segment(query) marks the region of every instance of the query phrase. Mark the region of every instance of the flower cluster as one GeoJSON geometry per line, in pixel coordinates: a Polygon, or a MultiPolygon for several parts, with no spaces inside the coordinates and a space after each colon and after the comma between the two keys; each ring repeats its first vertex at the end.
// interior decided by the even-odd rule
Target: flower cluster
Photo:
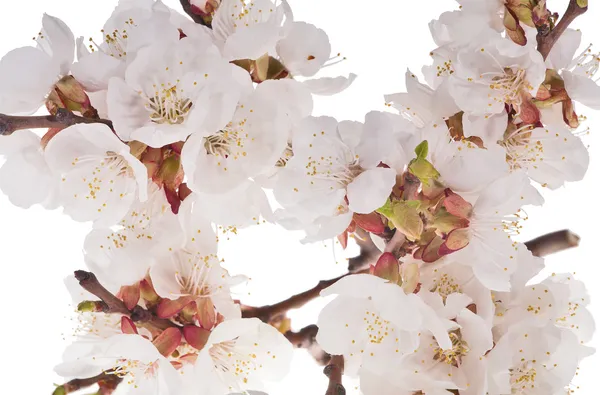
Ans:
{"type": "MultiPolygon", "coordinates": [[[[545,0],[459,0],[461,10],[444,13],[429,25],[437,48],[431,51],[432,64],[423,68],[424,82],[407,70],[405,92],[385,95],[390,111],[370,111],[361,122],[312,116],[313,95],[333,95],[349,87],[356,76],[318,77],[319,71],[340,61],[323,30],[295,19],[286,0],[182,0],[193,21],[157,0],[121,0],[97,38],[77,38],[61,20],[45,14],[35,46],[15,49],[0,60],[0,112],[4,113],[0,152],[7,158],[0,170],[0,188],[16,206],[60,207],[75,221],[94,223],[83,245],[87,270],[65,280],[78,310],[80,329],[56,371],[68,380],[96,378],[102,394],[110,394],[118,386],[143,395],[252,393],[287,375],[294,347],[269,319],[250,317],[232,296],[231,288],[246,280],[229,274],[218,255],[218,234],[268,221],[306,233],[305,243],[337,238],[344,248],[355,235],[367,235],[381,251],[369,269],[346,276],[321,293],[338,296],[320,312],[316,342],[329,354],[343,357],[345,374],[358,377],[362,394],[544,395],[565,393],[581,359],[591,353],[585,345],[595,330],[584,285],[567,273],[536,282],[544,261],[511,237],[520,234],[525,205],[542,205],[541,188],[555,189],[584,177],[590,157],[576,130],[584,119],[576,114],[576,103],[600,110],[600,89],[593,78],[600,67],[600,57],[587,48],[577,56],[582,33],[571,29],[554,38],[557,16],[546,9],[545,0]],[[47,117],[26,117],[45,107],[47,117]],[[271,206],[267,193],[274,195],[278,208],[271,206]],[[543,41],[555,38],[547,53],[543,41]],[[26,128],[45,130],[42,136],[26,128]]],[[[76,390],[70,382],[56,389],[60,395],[76,390]]]]}

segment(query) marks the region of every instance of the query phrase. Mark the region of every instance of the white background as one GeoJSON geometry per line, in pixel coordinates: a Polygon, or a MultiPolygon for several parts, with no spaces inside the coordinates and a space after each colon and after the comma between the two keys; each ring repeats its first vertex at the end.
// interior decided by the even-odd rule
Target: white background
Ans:
{"type": "MultiPolygon", "coordinates": [[[[13,207],[4,196],[0,195],[0,379],[3,393],[50,394],[59,378],[52,373],[52,366],[59,362],[62,349],[72,338],[74,322],[68,296],[62,285],[62,279],[75,269],[83,268],[81,248],[90,225],[75,223],[58,211],[49,212],[37,207],[26,211],[13,207]]],[[[426,24],[443,11],[457,8],[453,0],[290,0],[297,19],[315,24],[328,32],[334,49],[349,59],[327,71],[332,75],[351,71],[360,75],[352,88],[333,98],[316,99],[315,112],[359,121],[368,110],[385,110],[382,94],[402,91],[405,68],[409,67],[416,72],[429,61],[428,54],[433,47],[426,24]]],[[[242,232],[224,244],[221,251],[232,273],[244,273],[252,277],[247,294],[237,295],[249,304],[272,303],[311,287],[320,279],[330,278],[345,271],[344,253],[333,251],[331,244],[299,245],[297,236],[274,226],[262,225],[254,229],[242,232]]],[[[589,117],[590,135],[584,139],[590,146],[592,161],[586,180],[546,194],[547,204],[541,209],[528,209],[529,220],[524,223],[523,240],[554,230],[570,228],[582,237],[581,247],[547,258],[548,272],[576,271],[578,278],[586,280],[593,300],[600,300],[598,259],[595,248],[598,244],[598,190],[595,182],[600,179],[596,123],[600,125],[600,118],[583,109],[579,110],[589,117]]],[[[0,4],[0,55],[18,46],[32,45],[32,38],[39,30],[43,11],[62,18],[77,35],[98,37],[117,0],[90,1],[74,0],[2,0],[0,4]]],[[[321,371],[304,351],[298,351],[290,379],[273,388],[270,395],[324,394],[326,383],[321,371]]],[[[577,383],[581,387],[576,393],[590,395],[598,393],[594,375],[600,365],[600,356],[593,356],[582,365],[577,383]]],[[[591,0],[592,9],[575,24],[584,31],[585,44],[599,39],[600,7],[591,0]]],[[[297,329],[315,322],[322,301],[315,301],[300,311],[290,312],[297,329]]],[[[561,12],[565,9],[566,0],[548,0],[550,9],[561,12]]],[[[600,301],[591,307],[596,317],[600,317],[600,301]]],[[[164,0],[168,5],[178,9],[178,0],[164,0]]],[[[354,385],[347,385],[350,394],[354,385]]]]}

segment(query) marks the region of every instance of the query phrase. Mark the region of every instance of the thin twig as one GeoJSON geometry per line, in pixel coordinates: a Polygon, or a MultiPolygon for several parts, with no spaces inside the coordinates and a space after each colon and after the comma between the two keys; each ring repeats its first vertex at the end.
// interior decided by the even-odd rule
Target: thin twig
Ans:
{"type": "Polygon", "coordinates": [[[81,378],[74,379],[62,385],[57,387],[53,393],[53,395],[66,395],[92,386],[96,384],[100,385],[101,389],[98,393],[105,395],[112,393],[122,381],[122,378],[114,374],[104,372],[94,377],[79,379],[81,378]]]}
{"type": "MultiPolygon", "coordinates": [[[[245,318],[256,317],[267,323],[276,316],[286,314],[289,310],[299,308],[319,296],[321,291],[327,288],[343,278],[351,274],[368,272],[368,268],[355,272],[350,272],[333,279],[320,281],[315,287],[275,304],[258,307],[243,306],[243,315],[245,318]]],[[[526,247],[536,256],[542,257],[577,246],[579,242],[579,236],[568,230],[560,231],[541,236],[525,243],[526,247]]]]}
{"type": "Polygon", "coordinates": [[[542,55],[544,59],[546,59],[554,45],[569,26],[577,17],[587,12],[588,6],[582,7],[577,4],[577,0],[570,0],[568,7],[564,14],[555,27],[546,34],[539,32],[537,38],[538,46],[538,50],[542,55]]]}
{"type": "Polygon", "coordinates": [[[542,257],[546,256],[565,250],[579,246],[580,237],[574,233],[568,230],[562,230],[538,237],[525,243],[527,247],[535,256],[542,257]]]}
{"type": "Polygon", "coordinates": [[[57,110],[56,115],[36,116],[13,116],[4,114],[0,114],[0,135],[10,135],[18,130],[28,129],[51,128],[56,128],[61,129],[78,124],[84,124],[101,123],[106,125],[113,129],[112,121],[103,119],[87,118],[76,115],[66,109],[62,108],[57,110]]]}
{"type": "Polygon", "coordinates": [[[329,384],[325,395],[345,395],[346,391],[343,385],[342,380],[344,368],[344,360],[343,356],[337,355],[333,355],[330,360],[323,372],[329,379],[329,384]]]}
{"type": "Polygon", "coordinates": [[[131,310],[127,309],[124,303],[99,283],[98,279],[93,273],[80,270],[74,273],[77,280],[82,288],[96,296],[108,306],[108,313],[116,313],[129,316],[135,322],[146,323],[158,329],[164,330],[170,327],[177,326],[169,320],[163,319],[157,317],[149,311],[140,306],[136,306],[131,310]]]}

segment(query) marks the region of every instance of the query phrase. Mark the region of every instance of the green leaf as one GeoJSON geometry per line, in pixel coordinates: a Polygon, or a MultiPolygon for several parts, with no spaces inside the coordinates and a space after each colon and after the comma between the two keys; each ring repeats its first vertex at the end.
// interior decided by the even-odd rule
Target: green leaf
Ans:
{"type": "Polygon", "coordinates": [[[440,174],[430,162],[423,158],[417,158],[410,163],[409,167],[409,171],[414,175],[419,178],[422,183],[429,186],[431,181],[439,178],[440,174]]]}
{"type": "Polygon", "coordinates": [[[393,208],[392,203],[390,199],[388,199],[384,205],[375,211],[390,219],[393,215],[393,208]]]}
{"type": "Polygon", "coordinates": [[[424,159],[427,157],[428,153],[428,142],[429,141],[425,140],[419,144],[415,149],[415,152],[417,156],[417,159],[424,159]]]}
{"type": "Polygon", "coordinates": [[[414,241],[419,239],[424,229],[424,225],[420,215],[416,209],[404,201],[394,202],[393,211],[393,215],[390,219],[394,226],[410,240],[414,241]]]}
{"type": "Polygon", "coordinates": [[[585,8],[588,7],[588,0],[576,0],[577,5],[581,8],[585,8]]]}

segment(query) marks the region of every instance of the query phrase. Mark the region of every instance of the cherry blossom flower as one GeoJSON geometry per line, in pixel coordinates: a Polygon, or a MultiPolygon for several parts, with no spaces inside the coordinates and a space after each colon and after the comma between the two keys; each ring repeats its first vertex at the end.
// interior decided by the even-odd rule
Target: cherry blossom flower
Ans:
{"type": "Polygon", "coordinates": [[[339,295],[321,311],[317,324],[320,329],[317,335],[317,342],[331,355],[344,355],[345,363],[345,372],[350,375],[356,375],[360,368],[376,371],[387,371],[387,367],[395,360],[413,352],[419,344],[419,330],[432,330],[443,348],[452,348],[447,333],[447,325],[414,294],[406,295],[401,287],[376,276],[364,274],[358,274],[346,277],[321,293],[322,296],[339,295]]]}
{"type": "Polygon", "coordinates": [[[236,110],[231,119],[225,120],[213,130],[208,130],[204,133],[195,133],[187,140],[182,152],[182,163],[189,180],[188,185],[194,191],[204,193],[222,193],[230,191],[248,179],[257,177],[273,168],[286,147],[291,127],[289,120],[285,115],[276,101],[279,97],[271,95],[272,90],[268,88],[269,83],[278,84],[277,81],[262,83],[238,104],[236,110]]]}
{"type": "Polygon", "coordinates": [[[288,372],[293,351],[292,346],[275,328],[255,318],[225,321],[217,326],[211,333],[205,346],[199,354],[192,377],[186,377],[189,382],[199,393],[208,393],[218,395],[225,395],[234,392],[240,392],[244,393],[248,390],[262,390],[265,381],[276,381],[282,379],[288,372]]]}
{"type": "Polygon", "coordinates": [[[87,266],[95,273],[102,283],[106,284],[131,285],[143,279],[151,266],[157,261],[169,254],[172,250],[180,247],[184,242],[184,235],[178,218],[172,212],[163,190],[151,181],[148,186],[149,196],[148,200],[144,202],[134,202],[128,213],[112,228],[93,229],[87,236],[84,245],[87,266]]]}
{"type": "Polygon", "coordinates": [[[121,142],[105,124],[79,124],[63,130],[51,139],[45,150],[45,158],[51,170],[60,177],[60,200],[67,214],[77,221],[94,221],[94,227],[106,227],[114,225],[123,218],[137,199],[144,201],[147,197],[147,172],[145,166],[131,154],[129,146],[121,142]]]}
{"type": "Polygon", "coordinates": [[[32,114],[40,108],[55,84],[63,77],[68,75],[74,59],[75,42],[72,32],[63,21],[44,13],[41,32],[34,38],[38,47],[24,47],[13,50],[4,56],[0,62],[0,112],[14,114],[32,114]]]}
{"type": "Polygon", "coordinates": [[[457,53],[457,61],[453,66],[455,71],[450,78],[450,92],[459,107],[468,114],[479,115],[488,115],[500,113],[505,110],[505,104],[511,105],[520,117],[531,123],[535,123],[537,111],[531,103],[531,97],[536,95],[539,87],[545,78],[546,68],[542,57],[533,45],[525,46],[520,46],[505,38],[497,38],[483,44],[476,44],[463,49],[457,53]]]}
{"type": "Polygon", "coordinates": [[[104,372],[123,378],[124,385],[131,393],[148,394],[178,394],[181,386],[181,380],[180,376],[172,365],[159,351],[151,341],[137,334],[120,334],[108,338],[104,340],[93,344],[78,355],[65,355],[71,358],[54,368],[59,375],[69,378],[84,378],[93,377],[104,372]]]}
{"type": "Polygon", "coordinates": [[[366,115],[365,125],[354,122],[338,122],[330,117],[309,118],[297,125],[294,131],[292,144],[294,155],[281,172],[274,191],[277,199],[291,215],[308,224],[320,217],[327,221],[325,234],[332,237],[342,232],[350,223],[352,212],[361,213],[370,213],[383,205],[396,181],[396,170],[378,166],[391,153],[390,142],[393,127],[389,119],[385,114],[373,112],[366,115]]]}
{"type": "Polygon", "coordinates": [[[137,140],[154,147],[159,148],[167,144],[185,140],[189,135],[197,131],[211,132],[230,119],[236,107],[242,87],[250,84],[249,76],[240,75],[244,72],[239,68],[226,62],[207,38],[203,39],[187,37],[173,42],[157,42],[140,50],[125,72],[125,79],[116,78],[110,79],[108,95],[108,111],[120,138],[126,141],[137,140]]]}

